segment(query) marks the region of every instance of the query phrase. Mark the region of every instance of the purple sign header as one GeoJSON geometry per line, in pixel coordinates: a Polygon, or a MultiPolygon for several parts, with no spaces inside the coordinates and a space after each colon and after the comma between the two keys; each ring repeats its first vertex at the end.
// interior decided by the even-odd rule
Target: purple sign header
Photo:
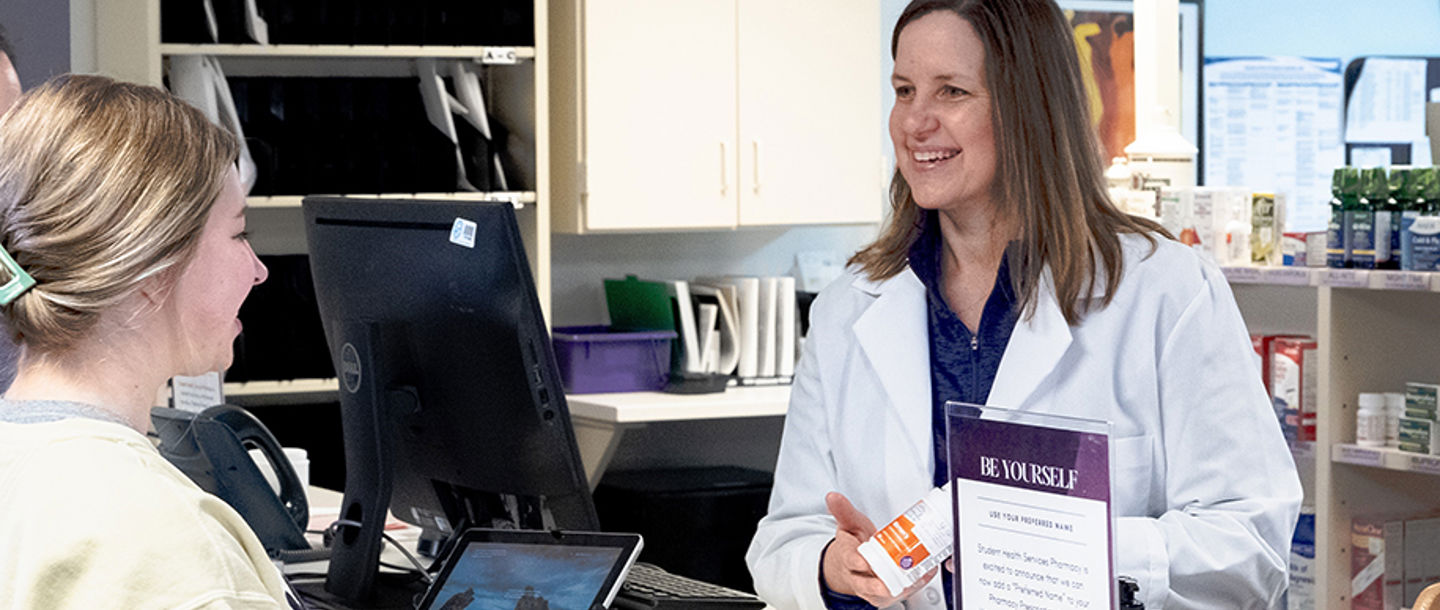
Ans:
{"type": "Polygon", "coordinates": [[[1108,436],[1101,434],[1038,426],[1014,422],[952,416],[948,418],[948,446],[951,478],[987,482],[1025,489],[1106,502],[1110,499],[1110,480],[1108,436]]]}

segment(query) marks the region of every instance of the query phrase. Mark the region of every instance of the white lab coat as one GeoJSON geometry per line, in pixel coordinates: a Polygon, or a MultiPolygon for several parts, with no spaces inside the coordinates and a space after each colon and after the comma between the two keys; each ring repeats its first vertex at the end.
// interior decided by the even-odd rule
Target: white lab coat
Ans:
{"type": "MultiPolygon", "coordinates": [[[[1174,608],[1263,608],[1272,606],[1286,587],[1289,550],[1302,493],[1295,467],[1260,379],[1246,329],[1222,272],[1180,244],[1161,238],[1154,254],[1142,236],[1126,235],[1124,275],[1108,307],[1088,314],[1073,328],[1065,322],[1047,277],[1043,280],[1034,316],[1016,323],[987,402],[991,405],[1109,420],[1112,424],[1116,573],[1137,578],[1146,610],[1174,608]]],[[[824,504],[825,493],[839,490],[880,528],[932,488],[931,393],[925,287],[910,269],[879,283],[849,271],[820,294],[812,306],[811,327],[796,374],[768,514],[762,521],[746,557],[759,595],[776,608],[823,608],[818,579],[820,552],[833,537],[835,525],[824,504]]],[[[945,608],[939,576],[905,603],[906,608],[945,608]]]]}

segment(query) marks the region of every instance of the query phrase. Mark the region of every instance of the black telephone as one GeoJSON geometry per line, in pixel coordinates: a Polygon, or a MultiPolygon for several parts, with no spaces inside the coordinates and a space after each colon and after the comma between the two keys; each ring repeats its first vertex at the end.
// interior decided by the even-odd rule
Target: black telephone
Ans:
{"type": "Polygon", "coordinates": [[[204,490],[224,500],[241,515],[255,533],[271,556],[286,559],[297,555],[297,551],[309,552],[311,547],[303,535],[310,516],[305,491],[279,444],[265,426],[248,411],[232,405],[218,405],[198,413],[163,407],[152,407],[151,420],[160,439],[159,449],[163,456],[204,490]],[[248,453],[250,446],[260,449],[279,479],[280,489],[278,497],[248,453]]]}

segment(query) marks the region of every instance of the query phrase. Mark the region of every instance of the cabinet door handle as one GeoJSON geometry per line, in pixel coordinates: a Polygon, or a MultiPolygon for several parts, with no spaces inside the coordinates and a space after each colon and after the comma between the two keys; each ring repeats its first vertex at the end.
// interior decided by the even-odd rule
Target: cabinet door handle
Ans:
{"type": "Polygon", "coordinates": [[[755,195],[759,195],[761,190],[761,171],[760,146],[757,140],[752,140],[753,166],[753,191],[755,195]]]}
{"type": "Polygon", "coordinates": [[[720,159],[720,194],[723,198],[728,195],[727,146],[725,141],[719,141],[720,159]]]}

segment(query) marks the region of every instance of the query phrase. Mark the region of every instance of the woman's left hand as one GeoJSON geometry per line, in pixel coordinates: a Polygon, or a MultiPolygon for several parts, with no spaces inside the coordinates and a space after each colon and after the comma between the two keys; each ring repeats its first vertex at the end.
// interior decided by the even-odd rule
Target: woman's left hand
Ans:
{"type": "Polygon", "coordinates": [[[826,497],[827,508],[837,522],[836,536],[825,552],[822,562],[822,568],[826,584],[835,592],[860,597],[878,608],[884,608],[906,599],[927,585],[939,569],[933,569],[896,596],[892,596],[884,583],[874,573],[866,559],[858,551],[858,546],[874,535],[876,529],[870,519],[856,509],[844,495],[837,492],[830,492],[826,497]]]}

